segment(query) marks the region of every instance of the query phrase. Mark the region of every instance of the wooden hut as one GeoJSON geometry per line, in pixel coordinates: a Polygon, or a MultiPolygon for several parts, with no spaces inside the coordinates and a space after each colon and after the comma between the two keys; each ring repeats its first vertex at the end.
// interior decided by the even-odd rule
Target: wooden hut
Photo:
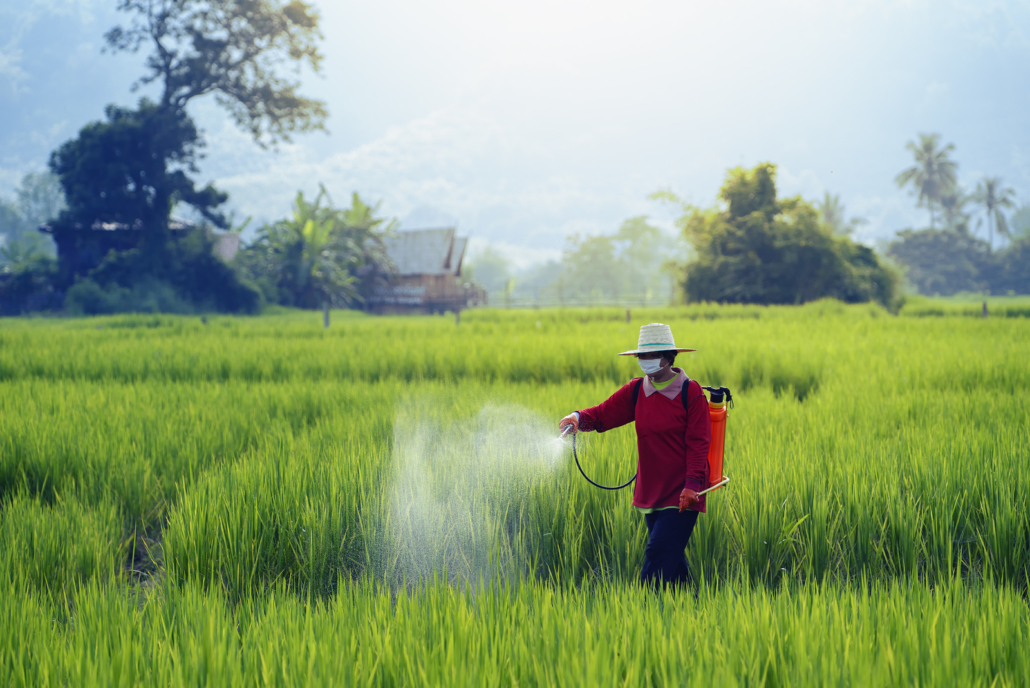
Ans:
{"type": "Polygon", "coordinates": [[[369,309],[378,313],[429,313],[449,311],[455,312],[486,303],[485,291],[473,284],[461,281],[461,268],[468,241],[467,237],[457,237],[454,228],[418,230],[402,231],[385,240],[387,251],[398,271],[398,276],[391,285],[377,289],[368,300],[369,309]]]}

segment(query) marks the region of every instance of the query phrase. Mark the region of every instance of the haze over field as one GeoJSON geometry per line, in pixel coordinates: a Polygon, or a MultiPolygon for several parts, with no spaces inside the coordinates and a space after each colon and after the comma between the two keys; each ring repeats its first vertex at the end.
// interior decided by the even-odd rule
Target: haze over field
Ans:
{"type": "MultiPolygon", "coordinates": [[[[816,198],[825,190],[840,194],[850,212],[869,219],[855,236],[868,243],[907,226],[926,226],[927,216],[893,180],[912,160],[904,145],[919,132],[937,131],[956,145],[960,181],[970,187],[984,174],[1001,175],[1024,202],[1030,195],[1030,130],[1024,125],[1030,104],[1030,2],[795,2],[673,3],[526,2],[495,5],[466,1],[428,3],[390,0],[376,3],[317,3],[324,19],[324,76],[304,75],[304,92],[328,102],[330,134],[302,135],[276,153],[259,150],[211,101],[192,110],[210,142],[201,174],[231,193],[230,206],[260,222],[284,216],[297,189],[313,192],[322,181],[340,201],[352,190],[384,202],[382,210],[412,227],[455,221],[475,238],[521,250],[524,260],[555,256],[569,233],[613,233],[626,217],[647,213],[669,226],[670,214],[645,196],[666,187],[699,204],[712,204],[727,167],[768,160],[778,164],[781,191],[816,198]]],[[[7,194],[25,172],[44,168],[49,153],[112,102],[130,106],[139,97],[127,88],[142,72],[142,55],[101,55],[103,32],[127,18],[115,12],[113,0],[0,0],[0,193],[7,194]]]]}

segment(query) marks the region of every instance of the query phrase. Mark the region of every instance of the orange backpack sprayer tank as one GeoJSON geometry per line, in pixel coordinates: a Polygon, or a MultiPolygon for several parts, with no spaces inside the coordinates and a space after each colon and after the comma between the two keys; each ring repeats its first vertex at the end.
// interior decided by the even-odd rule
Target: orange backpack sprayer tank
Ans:
{"type": "Polygon", "coordinates": [[[711,424],[711,442],[708,456],[709,470],[709,481],[710,487],[700,494],[711,492],[724,486],[729,482],[729,478],[723,475],[724,453],[726,422],[729,410],[732,406],[732,395],[727,387],[703,387],[710,392],[709,409],[711,424]]]}

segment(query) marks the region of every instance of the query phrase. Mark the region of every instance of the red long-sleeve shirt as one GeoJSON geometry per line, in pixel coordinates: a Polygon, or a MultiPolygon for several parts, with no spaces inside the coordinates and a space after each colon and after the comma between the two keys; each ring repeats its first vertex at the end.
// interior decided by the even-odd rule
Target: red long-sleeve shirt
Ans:
{"type": "MultiPolygon", "coordinates": [[[[603,432],[635,421],[638,447],[638,475],[634,491],[633,506],[648,509],[678,506],[680,492],[686,487],[699,491],[708,487],[709,475],[708,453],[711,440],[711,424],[707,399],[696,381],[691,380],[673,400],[659,393],[645,394],[642,383],[634,410],[632,403],[633,388],[639,381],[631,380],[600,405],[580,411],[579,430],[603,432]],[[680,395],[685,393],[689,402],[686,412],[680,395]]],[[[706,511],[706,497],[702,496],[692,509],[702,512],[706,511]]]]}

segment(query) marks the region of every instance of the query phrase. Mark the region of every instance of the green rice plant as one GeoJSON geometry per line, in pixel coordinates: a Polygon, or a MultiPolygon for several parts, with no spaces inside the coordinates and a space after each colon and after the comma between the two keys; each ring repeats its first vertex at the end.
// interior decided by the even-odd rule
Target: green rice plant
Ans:
{"type": "Polygon", "coordinates": [[[382,470],[383,455],[373,449],[362,455],[362,461],[347,461],[346,447],[319,442],[315,439],[282,434],[270,442],[258,456],[247,458],[225,471],[204,477],[181,495],[164,531],[163,550],[169,576],[178,581],[195,580],[220,586],[232,600],[279,585],[291,590],[324,595],[334,592],[338,578],[355,576],[363,570],[365,546],[359,515],[361,497],[382,470]]]}
{"type": "Polygon", "coordinates": [[[217,591],[170,584],[148,595],[86,584],[74,593],[75,620],[50,623],[51,603],[36,595],[0,594],[0,614],[18,625],[0,627],[0,681],[9,686],[178,684],[268,686],[297,685],[536,685],[623,684],[665,686],[710,682],[721,685],[864,686],[1023,685],[1030,677],[1030,662],[1024,649],[1030,640],[1030,614],[1022,598],[1011,589],[990,584],[970,589],[954,579],[932,588],[918,583],[861,586],[807,585],[777,590],[731,584],[702,588],[697,595],[653,594],[635,585],[609,584],[576,587],[527,582],[515,588],[459,590],[440,581],[394,593],[367,580],[342,583],[336,598],[318,603],[274,589],[229,607],[217,591]]]}
{"type": "Polygon", "coordinates": [[[109,501],[92,507],[83,504],[74,497],[59,497],[50,505],[22,494],[16,494],[0,502],[0,578],[14,586],[36,590],[57,600],[63,600],[75,586],[91,581],[111,582],[118,577],[123,562],[120,547],[122,536],[122,522],[113,504],[109,501]]]}
{"type": "MultiPolygon", "coordinates": [[[[1026,591],[1030,576],[1030,369],[1024,363],[1029,323],[1022,318],[893,317],[878,309],[822,302],[794,308],[696,306],[664,309],[607,309],[466,312],[459,327],[446,318],[335,317],[328,332],[308,313],[285,312],[262,318],[121,317],[60,321],[0,320],[0,619],[0,685],[159,684],[275,685],[544,684],[910,685],[1024,685],[1028,680],[1026,591]],[[604,493],[583,482],[555,425],[567,412],[597,404],[640,371],[613,353],[633,345],[641,322],[670,321],[679,342],[699,348],[676,359],[693,380],[733,387],[736,404],[728,420],[725,470],[733,482],[710,496],[687,552],[697,590],[649,594],[636,585],[647,535],[642,516],[632,508],[632,490],[604,493]]],[[[631,426],[577,438],[580,461],[591,477],[609,485],[627,480],[636,466],[636,437],[631,426]]]]}

